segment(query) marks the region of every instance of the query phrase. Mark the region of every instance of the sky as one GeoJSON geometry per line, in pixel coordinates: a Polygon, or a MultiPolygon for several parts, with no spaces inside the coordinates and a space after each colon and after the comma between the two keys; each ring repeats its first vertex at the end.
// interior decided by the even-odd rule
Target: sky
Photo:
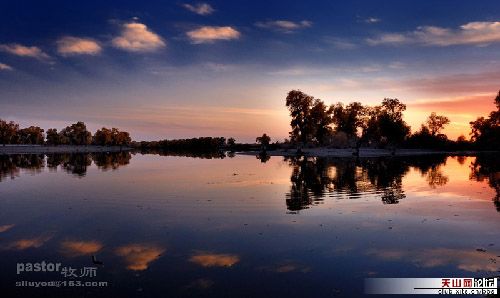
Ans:
{"type": "Polygon", "coordinates": [[[52,127],[60,129],[77,121],[84,121],[92,132],[101,127],[116,127],[130,132],[134,140],[215,136],[235,137],[237,141],[250,142],[265,132],[274,140],[282,140],[288,136],[290,118],[285,103],[287,91],[299,89],[330,104],[358,101],[368,105],[377,105],[386,97],[399,99],[408,105],[405,118],[415,132],[431,112],[447,115],[452,122],[444,131],[452,140],[460,135],[470,136],[469,121],[488,114],[494,107],[493,100],[500,87],[500,3],[496,1],[211,1],[204,2],[174,1],[26,1],[2,1],[0,12],[0,118],[15,121],[24,126],[37,125],[47,129],[52,127]]]}

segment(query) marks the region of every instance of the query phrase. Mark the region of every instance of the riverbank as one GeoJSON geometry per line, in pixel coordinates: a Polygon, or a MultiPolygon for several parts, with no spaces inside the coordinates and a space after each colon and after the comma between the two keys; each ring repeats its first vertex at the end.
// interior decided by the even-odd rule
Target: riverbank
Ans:
{"type": "MultiPolygon", "coordinates": [[[[395,156],[408,156],[431,155],[468,155],[475,155],[481,153],[477,151],[441,151],[418,149],[402,149],[396,150],[395,154],[393,155],[391,150],[383,149],[362,148],[359,153],[359,157],[372,157],[395,156]]],[[[354,156],[355,149],[341,149],[319,148],[309,148],[301,150],[304,156],[319,157],[350,157],[354,156]]],[[[297,149],[279,150],[267,151],[267,155],[272,156],[297,156],[297,149]]],[[[249,151],[245,152],[238,152],[238,154],[247,155],[258,155],[259,151],[249,151]]]]}
{"type": "Polygon", "coordinates": [[[92,145],[84,146],[66,145],[54,146],[32,145],[6,145],[4,146],[0,145],[0,154],[35,154],[58,153],[84,153],[107,152],[112,152],[129,151],[133,148],[122,146],[98,146],[92,145]]]}

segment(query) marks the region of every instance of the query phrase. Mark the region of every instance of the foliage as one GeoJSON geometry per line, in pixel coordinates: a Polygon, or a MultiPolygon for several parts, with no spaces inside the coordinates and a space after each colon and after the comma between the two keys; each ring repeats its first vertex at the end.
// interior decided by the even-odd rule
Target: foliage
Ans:
{"type": "Polygon", "coordinates": [[[426,121],[428,129],[433,136],[434,136],[440,132],[446,125],[450,123],[450,120],[446,116],[438,115],[434,112],[433,111],[426,121]]]}
{"type": "Polygon", "coordinates": [[[12,121],[8,122],[4,120],[0,119],[0,143],[4,145],[7,144],[12,144],[12,140],[17,134],[20,126],[12,121]]]}
{"type": "Polygon", "coordinates": [[[331,125],[333,120],[332,117],[334,110],[332,106],[328,107],[320,100],[306,94],[298,90],[293,90],[288,93],[286,100],[286,105],[290,112],[292,119],[290,123],[292,130],[290,133],[290,137],[293,142],[303,143],[304,144],[312,142],[323,144],[332,131],[331,125]]]}
{"type": "Polygon", "coordinates": [[[311,109],[313,105],[314,98],[304,93],[299,90],[293,90],[288,93],[286,100],[286,105],[290,112],[292,119],[290,123],[292,130],[290,133],[290,137],[294,142],[298,142],[307,143],[311,138],[313,134],[312,128],[312,124],[310,120],[311,109]]]}
{"type": "Polygon", "coordinates": [[[38,145],[44,144],[45,135],[44,134],[44,130],[39,127],[34,126],[30,126],[30,127],[19,130],[18,135],[18,143],[21,144],[40,144],[38,145]]]}
{"type": "Polygon", "coordinates": [[[256,138],[256,142],[260,144],[263,148],[267,148],[265,147],[269,146],[271,139],[268,135],[264,133],[262,136],[256,138]]]}
{"type": "Polygon", "coordinates": [[[91,144],[92,138],[91,133],[87,130],[86,125],[80,121],[64,128],[59,134],[60,136],[60,143],[67,145],[87,145],[91,144]]]}
{"type": "Polygon", "coordinates": [[[107,146],[125,146],[130,144],[131,140],[130,136],[128,132],[121,131],[116,128],[109,129],[105,127],[103,127],[94,134],[92,143],[96,145],[107,146]]]}
{"type": "Polygon", "coordinates": [[[403,119],[403,113],[406,109],[406,105],[402,103],[397,99],[385,98],[380,106],[368,109],[367,113],[369,116],[365,128],[366,128],[363,132],[363,138],[376,145],[383,146],[390,146],[395,148],[402,144],[410,132],[410,128],[403,119]]]}
{"type": "Polygon", "coordinates": [[[478,148],[485,149],[492,148],[498,150],[500,147],[500,90],[495,99],[496,111],[492,111],[488,118],[482,117],[477,118],[477,120],[470,122],[471,128],[471,138],[475,143],[478,148]]]}
{"type": "Polygon", "coordinates": [[[367,108],[363,107],[362,103],[356,102],[348,104],[345,108],[342,103],[337,103],[333,108],[333,117],[332,121],[335,125],[335,132],[343,132],[352,137],[357,135],[358,128],[364,128],[365,121],[364,117],[367,112],[367,108]]]}

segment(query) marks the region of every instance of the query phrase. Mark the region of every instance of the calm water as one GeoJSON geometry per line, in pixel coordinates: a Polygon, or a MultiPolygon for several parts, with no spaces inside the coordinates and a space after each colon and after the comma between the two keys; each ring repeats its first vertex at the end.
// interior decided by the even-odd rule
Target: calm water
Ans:
{"type": "Polygon", "coordinates": [[[53,297],[177,297],[182,296],[241,297],[350,297],[362,295],[364,277],[476,277],[497,276],[500,265],[500,182],[500,162],[494,157],[435,157],[367,159],[284,159],[280,157],[259,160],[252,156],[237,156],[233,158],[198,158],[121,153],[123,154],[0,156],[0,283],[3,297],[24,297],[30,295],[53,297]],[[57,262],[80,270],[84,267],[97,267],[95,277],[68,278],[57,272],[37,272],[16,274],[16,262],[57,262]],[[15,282],[24,280],[35,281],[67,280],[104,281],[109,283],[108,287],[16,289],[15,282]],[[93,263],[92,256],[103,265],[93,263]]]}

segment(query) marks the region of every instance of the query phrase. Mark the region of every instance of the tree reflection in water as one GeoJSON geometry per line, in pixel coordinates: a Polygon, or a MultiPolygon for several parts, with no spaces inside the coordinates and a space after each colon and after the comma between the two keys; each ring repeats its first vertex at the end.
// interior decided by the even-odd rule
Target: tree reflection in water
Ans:
{"type": "Polygon", "coordinates": [[[292,167],[290,192],[286,195],[286,202],[288,210],[293,213],[316,204],[321,204],[325,196],[354,199],[368,193],[379,195],[383,204],[396,204],[406,197],[402,185],[402,178],[412,167],[420,171],[423,176],[427,176],[428,183],[433,187],[446,184],[449,179],[440,172],[440,166],[446,162],[446,156],[434,155],[429,157],[381,158],[360,158],[356,159],[346,158],[285,157],[285,159],[292,167]]]}
{"type": "Polygon", "coordinates": [[[64,154],[47,154],[46,156],[42,154],[27,154],[5,155],[0,155],[0,180],[7,178],[13,179],[20,174],[21,170],[31,173],[41,173],[45,167],[50,171],[55,171],[59,168],[70,174],[80,177],[85,176],[88,168],[93,162],[100,170],[116,169],[121,166],[126,165],[130,162],[131,156],[130,152],[115,152],[111,153],[92,153],[64,154]]]}
{"type": "Polygon", "coordinates": [[[483,181],[487,180],[490,187],[494,189],[496,193],[493,199],[494,206],[499,213],[500,211],[500,158],[498,155],[490,154],[483,155],[478,155],[474,162],[472,162],[470,166],[471,169],[470,180],[483,181]]]}

